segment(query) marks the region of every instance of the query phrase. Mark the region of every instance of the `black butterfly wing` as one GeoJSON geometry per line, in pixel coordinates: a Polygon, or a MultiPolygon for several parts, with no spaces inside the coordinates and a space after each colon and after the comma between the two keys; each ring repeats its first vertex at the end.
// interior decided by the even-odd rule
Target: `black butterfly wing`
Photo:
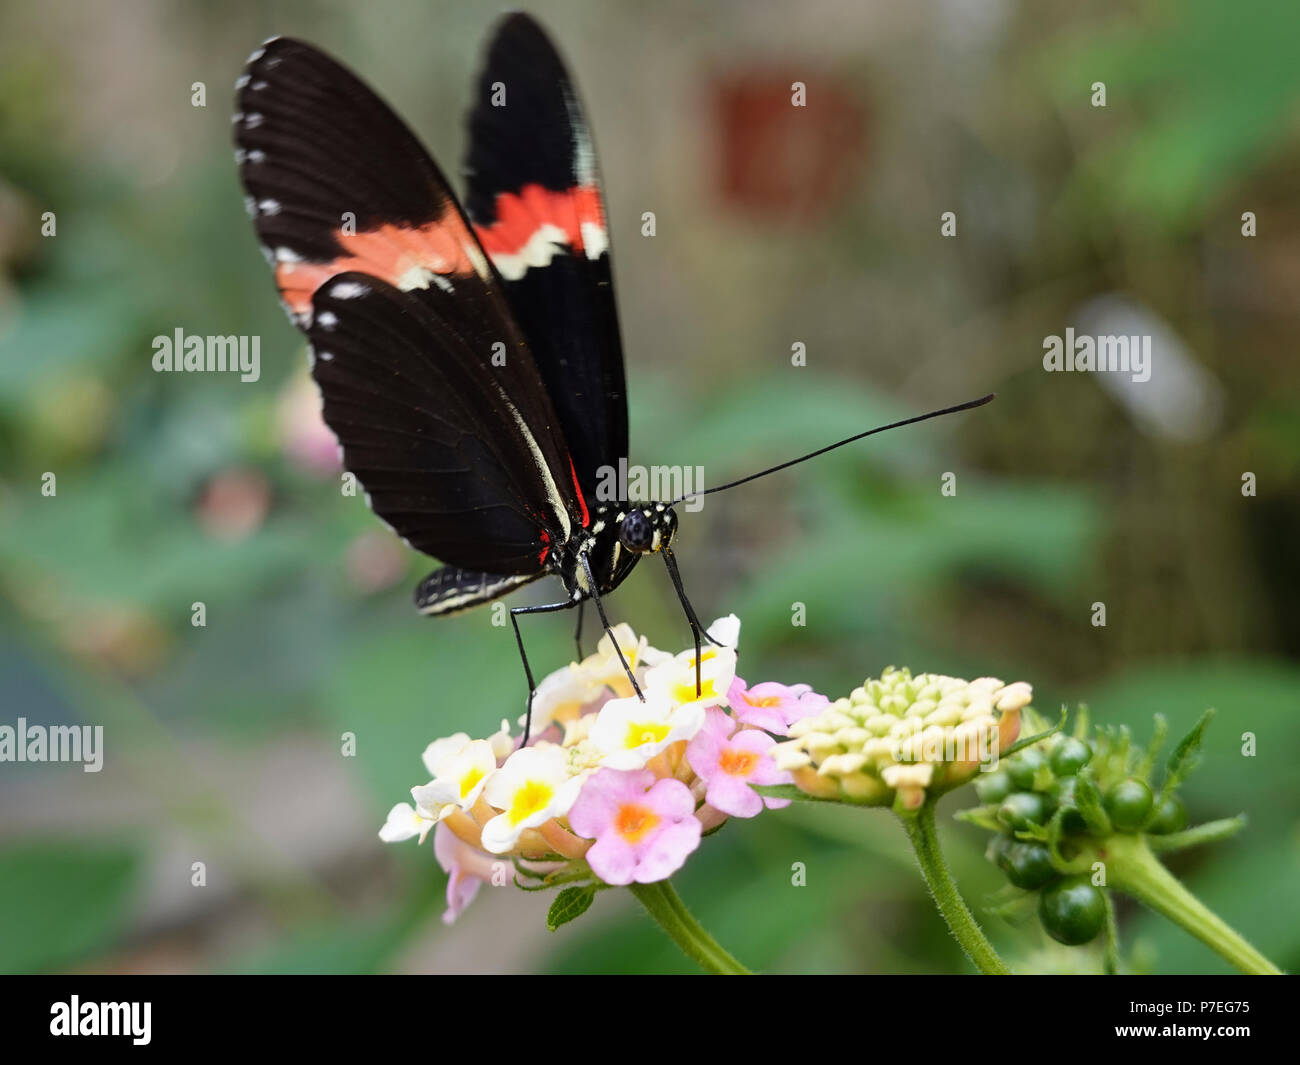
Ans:
{"type": "Polygon", "coordinates": [[[454,566],[444,566],[429,574],[416,588],[414,599],[417,609],[428,616],[451,616],[506,595],[541,575],[499,575],[464,569],[454,566]]]}
{"type": "Polygon", "coordinates": [[[593,142],[576,93],[559,55],[535,20],[518,13],[503,20],[489,47],[469,122],[466,207],[479,239],[505,283],[508,297],[559,416],[584,492],[594,499],[598,467],[615,464],[628,453],[628,425],[624,368],[612,281],[607,221],[593,142]]]}
{"type": "Polygon", "coordinates": [[[280,37],[255,52],[239,85],[235,131],[240,170],[254,220],[286,307],[316,349],[313,374],[323,392],[325,418],[343,447],[345,464],[367,490],[373,509],[414,547],[459,567],[497,574],[536,573],[552,547],[589,519],[561,424],[494,272],[441,173],[400,119],[349,71],[308,44],[280,37]]]}
{"type": "Polygon", "coordinates": [[[546,396],[525,358],[494,369],[488,355],[491,333],[474,326],[491,318],[468,315],[460,278],[451,291],[405,292],[371,275],[352,272],[333,277],[314,293],[311,325],[312,373],[322,394],[324,418],[341,442],[345,467],[359,478],[373,510],[413,547],[460,568],[501,575],[539,573],[552,545],[568,539],[573,522],[556,471],[561,460],[548,433],[534,434],[524,410],[536,414],[545,407],[546,396]],[[511,365],[528,367],[524,372],[509,373],[511,365]]]}
{"type": "Polygon", "coordinates": [[[329,277],[351,270],[366,272],[405,289],[428,288],[434,277],[476,274],[487,284],[491,274],[444,177],[414,136],[389,107],[347,69],[312,46],[289,38],[274,38],[255,51],[237,84],[236,155],[258,237],[273,268],[285,307],[301,325],[310,311],[312,292],[329,277]]]}

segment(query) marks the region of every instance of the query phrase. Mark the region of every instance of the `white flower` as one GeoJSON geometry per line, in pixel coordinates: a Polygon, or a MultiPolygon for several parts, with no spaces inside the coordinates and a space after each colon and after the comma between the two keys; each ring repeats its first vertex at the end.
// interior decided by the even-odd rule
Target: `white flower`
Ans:
{"type": "MultiPolygon", "coordinates": [[[[599,712],[589,731],[588,741],[600,756],[600,764],[610,768],[625,770],[641,769],[655,755],[677,741],[692,739],[704,725],[706,702],[696,701],[678,707],[661,691],[647,689],[645,702],[634,696],[609,701],[599,712]]],[[[692,696],[694,682],[692,673],[692,696]]]]}
{"type": "Polygon", "coordinates": [[[498,762],[503,761],[515,750],[516,744],[510,733],[509,723],[506,719],[502,719],[500,729],[487,739],[498,762]]]}
{"type": "Polygon", "coordinates": [[[914,764],[896,764],[885,767],[880,774],[886,785],[892,788],[925,788],[930,785],[934,770],[934,765],[930,763],[916,763],[914,764]]]}
{"type": "Polygon", "coordinates": [[[568,756],[562,748],[550,744],[520,749],[511,755],[500,769],[492,775],[484,790],[484,797],[490,805],[503,812],[489,820],[482,830],[483,848],[492,853],[504,853],[515,847],[524,830],[536,827],[553,818],[567,815],[580,790],[586,774],[571,776],[568,756]]]}
{"type": "Polygon", "coordinates": [[[739,618],[733,613],[715,620],[708,628],[707,633],[712,639],[723,646],[735,650],[738,646],[741,623],[739,618]]]}
{"type": "Polygon", "coordinates": [[[440,820],[456,809],[469,810],[476,803],[488,780],[497,771],[497,756],[488,740],[475,740],[466,744],[455,753],[441,758],[438,762],[435,778],[428,784],[410,789],[420,815],[440,820]]]}
{"type": "Polygon", "coordinates": [[[1032,688],[1027,682],[1015,682],[998,690],[994,695],[997,709],[1005,713],[1012,713],[1020,710],[1032,701],[1032,688]]]}
{"type": "MultiPolygon", "coordinates": [[[[532,700],[532,733],[539,736],[553,721],[565,725],[579,717],[584,707],[599,698],[605,692],[605,682],[583,666],[571,663],[544,678],[537,687],[532,700]]],[[[518,723],[523,724],[525,716],[521,716],[518,723]]],[[[622,676],[622,668],[619,664],[618,669],[622,676]]]]}
{"type": "Polygon", "coordinates": [[[428,832],[436,824],[436,820],[422,816],[408,803],[403,802],[395,805],[389,812],[384,826],[379,830],[379,838],[386,843],[403,841],[418,836],[422,845],[428,832]]]}
{"type": "Polygon", "coordinates": [[[657,658],[660,653],[649,648],[647,639],[643,636],[638,638],[628,624],[620,623],[611,630],[617,641],[617,651],[608,633],[599,639],[595,653],[587,657],[577,668],[582,675],[599,687],[609,686],[620,696],[633,695],[623,663],[619,656],[620,649],[628,668],[635,673],[647,653],[657,658]]]}
{"type": "Polygon", "coordinates": [[[459,732],[451,736],[436,740],[428,745],[422,755],[422,759],[430,777],[437,777],[439,773],[439,765],[446,758],[456,754],[471,742],[469,736],[463,732],[459,732]]]}
{"type": "Polygon", "coordinates": [[[647,671],[643,688],[648,698],[651,692],[658,692],[671,703],[681,705],[697,703],[703,708],[723,704],[736,672],[736,652],[732,647],[703,647],[700,656],[700,688],[697,696],[695,655],[693,650],[684,651],[647,671]]]}

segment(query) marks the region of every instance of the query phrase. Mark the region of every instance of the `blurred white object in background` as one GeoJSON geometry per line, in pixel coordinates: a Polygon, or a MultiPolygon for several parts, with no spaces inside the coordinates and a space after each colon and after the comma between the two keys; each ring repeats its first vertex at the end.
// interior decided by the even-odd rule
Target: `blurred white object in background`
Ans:
{"type": "Polygon", "coordinates": [[[1114,293],[1091,299],[1072,316],[1076,335],[1151,337],[1151,369],[1149,381],[1134,381],[1129,373],[1099,373],[1092,375],[1127,411],[1140,430],[1147,434],[1187,442],[1205,439],[1213,435],[1221,422],[1224,402],[1222,389],[1215,377],[1200,364],[1172,327],[1149,307],[1114,293]]]}

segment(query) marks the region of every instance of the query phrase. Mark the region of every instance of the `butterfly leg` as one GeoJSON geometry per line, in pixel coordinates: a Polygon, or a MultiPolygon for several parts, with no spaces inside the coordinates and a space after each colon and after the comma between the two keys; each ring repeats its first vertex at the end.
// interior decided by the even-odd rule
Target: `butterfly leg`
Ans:
{"type": "Polygon", "coordinates": [[[644,702],[645,698],[609,625],[597,587],[597,586],[587,554],[583,553],[578,556],[588,584],[588,591],[596,606],[604,630],[608,634],[633,689],[639,699],[644,702]]]}
{"type": "Polygon", "coordinates": [[[712,638],[701,624],[685,593],[674,555],[666,546],[661,553],[677,595],[685,613],[691,629],[694,643],[697,689],[697,697],[702,693],[701,676],[701,635],[711,643],[721,647],[718,641],[712,638]]]}
{"type": "Polygon", "coordinates": [[[526,746],[529,740],[531,727],[531,714],[533,698],[537,687],[526,654],[517,620],[518,615],[549,613],[572,608],[575,604],[573,600],[565,600],[564,602],[510,608],[509,612],[521,660],[524,668],[529,690],[523,739],[521,746],[526,746]]]}
{"type": "Polygon", "coordinates": [[[585,600],[579,600],[577,607],[577,618],[574,637],[577,654],[577,659],[580,663],[584,657],[582,646],[582,633],[584,617],[584,612],[585,600]]]}

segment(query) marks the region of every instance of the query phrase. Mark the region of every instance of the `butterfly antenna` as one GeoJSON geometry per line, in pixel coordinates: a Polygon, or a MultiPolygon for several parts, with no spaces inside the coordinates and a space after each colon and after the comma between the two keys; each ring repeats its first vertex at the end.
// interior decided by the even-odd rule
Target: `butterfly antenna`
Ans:
{"type": "Polygon", "coordinates": [[[675,505],[688,499],[727,490],[809,460],[874,434],[985,405],[995,398],[994,392],[982,397],[953,406],[935,410],[861,432],[801,456],[727,483],[700,491],[687,494],[673,501],[671,505],[675,505]]]}

